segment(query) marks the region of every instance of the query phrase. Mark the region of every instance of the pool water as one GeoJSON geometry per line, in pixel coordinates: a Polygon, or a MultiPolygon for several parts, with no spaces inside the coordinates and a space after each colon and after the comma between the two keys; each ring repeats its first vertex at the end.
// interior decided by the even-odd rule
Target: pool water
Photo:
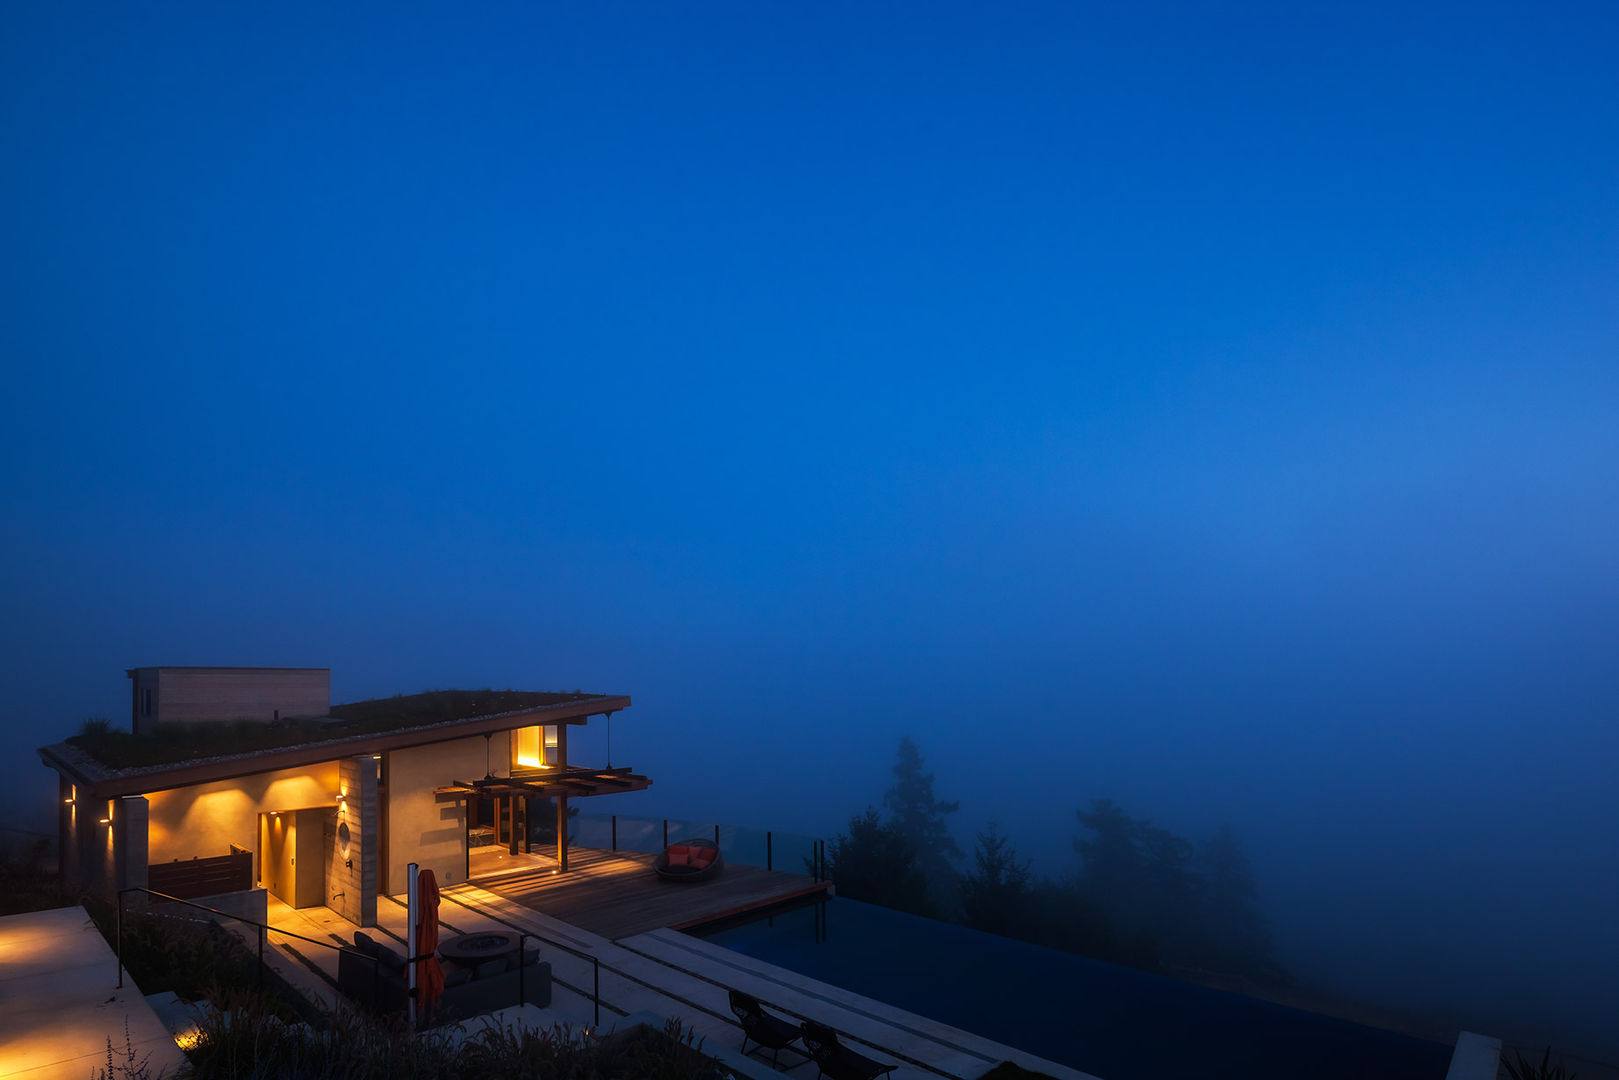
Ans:
{"type": "Polygon", "coordinates": [[[1450,1046],[1302,1011],[841,898],[826,902],[820,932],[814,905],[703,935],[710,942],[1110,1080],[1444,1080],[1452,1051],[1450,1046]]]}

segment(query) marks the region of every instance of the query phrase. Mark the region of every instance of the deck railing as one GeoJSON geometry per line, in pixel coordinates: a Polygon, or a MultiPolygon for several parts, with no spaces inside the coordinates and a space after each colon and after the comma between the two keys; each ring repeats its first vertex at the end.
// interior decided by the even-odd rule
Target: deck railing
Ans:
{"type": "MultiPolygon", "coordinates": [[[[117,988],[123,989],[124,965],[124,923],[126,894],[139,893],[169,903],[175,903],[207,913],[218,918],[230,919],[254,928],[257,945],[256,985],[259,992],[263,993],[266,965],[264,952],[267,935],[272,932],[307,943],[365,959],[371,963],[373,1003],[380,1003],[382,999],[381,959],[352,947],[315,939],[232,913],[143,887],[132,887],[118,890],[115,931],[115,950],[118,964],[117,988]]],[[[591,960],[593,968],[592,998],[596,1027],[600,1026],[600,962],[593,956],[538,934],[518,929],[518,956],[526,956],[526,942],[531,938],[573,955],[591,960]]],[[[518,970],[518,993],[516,1005],[526,1001],[526,971],[528,964],[520,959],[518,970]]],[[[406,956],[405,965],[432,959],[435,953],[406,956]]],[[[416,994],[413,987],[407,993],[416,994]]]]}
{"type": "Polygon", "coordinates": [[[571,843],[577,846],[649,854],[661,853],[670,843],[686,839],[711,837],[721,849],[727,862],[807,874],[817,882],[827,880],[825,841],[799,834],[693,820],[579,813],[574,819],[576,830],[571,843]]]}

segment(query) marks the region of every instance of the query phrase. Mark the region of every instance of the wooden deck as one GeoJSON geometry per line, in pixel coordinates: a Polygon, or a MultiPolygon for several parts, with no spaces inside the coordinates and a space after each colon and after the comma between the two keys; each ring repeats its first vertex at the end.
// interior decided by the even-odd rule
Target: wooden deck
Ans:
{"type": "Polygon", "coordinates": [[[512,856],[488,849],[474,852],[471,862],[472,880],[479,886],[532,909],[614,941],[660,928],[680,929],[791,900],[829,892],[830,884],[801,875],[727,863],[719,877],[692,884],[665,881],[652,871],[653,855],[570,847],[568,873],[557,873],[555,859],[538,854],[512,856]]]}

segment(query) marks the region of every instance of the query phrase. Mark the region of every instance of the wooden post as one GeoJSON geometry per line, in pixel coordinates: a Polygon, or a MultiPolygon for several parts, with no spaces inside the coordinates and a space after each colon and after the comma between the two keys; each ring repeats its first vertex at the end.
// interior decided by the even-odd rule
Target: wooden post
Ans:
{"type": "Polygon", "coordinates": [[[557,858],[560,872],[568,872],[568,851],[567,834],[568,816],[567,798],[559,795],[556,800],[557,813],[556,820],[557,842],[557,858]]]}
{"type": "Polygon", "coordinates": [[[517,855],[519,850],[517,828],[518,796],[512,795],[507,798],[508,808],[508,853],[513,856],[517,855]]]}

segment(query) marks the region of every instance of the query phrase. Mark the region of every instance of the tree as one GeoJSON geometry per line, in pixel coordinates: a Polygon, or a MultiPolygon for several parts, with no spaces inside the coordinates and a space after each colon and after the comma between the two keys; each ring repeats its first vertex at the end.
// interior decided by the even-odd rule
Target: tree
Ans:
{"type": "Polygon", "coordinates": [[[826,856],[827,868],[840,896],[931,917],[934,910],[929,900],[926,880],[918,865],[916,853],[895,822],[883,822],[875,808],[868,807],[866,811],[851,818],[848,832],[833,839],[827,846],[826,856]]]}
{"type": "Polygon", "coordinates": [[[961,849],[950,835],[944,817],[957,811],[960,803],[939,801],[933,793],[933,775],[923,770],[922,757],[914,741],[908,735],[901,738],[896,762],[892,768],[896,783],[885,793],[884,804],[900,834],[916,854],[917,862],[939,907],[950,908],[957,875],[951,862],[962,857],[961,849]]]}
{"type": "Polygon", "coordinates": [[[990,822],[986,830],[977,834],[977,845],[974,853],[975,869],[960,879],[960,898],[963,922],[969,927],[1005,936],[1016,936],[1026,924],[1030,896],[1029,863],[1018,858],[1016,852],[994,822],[990,822]]]}
{"type": "Polygon", "coordinates": [[[1194,860],[1201,886],[1204,936],[1209,948],[1208,963],[1223,969],[1253,974],[1272,974],[1276,969],[1268,927],[1260,911],[1250,862],[1234,828],[1224,825],[1200,845],[1194,860]]]}

